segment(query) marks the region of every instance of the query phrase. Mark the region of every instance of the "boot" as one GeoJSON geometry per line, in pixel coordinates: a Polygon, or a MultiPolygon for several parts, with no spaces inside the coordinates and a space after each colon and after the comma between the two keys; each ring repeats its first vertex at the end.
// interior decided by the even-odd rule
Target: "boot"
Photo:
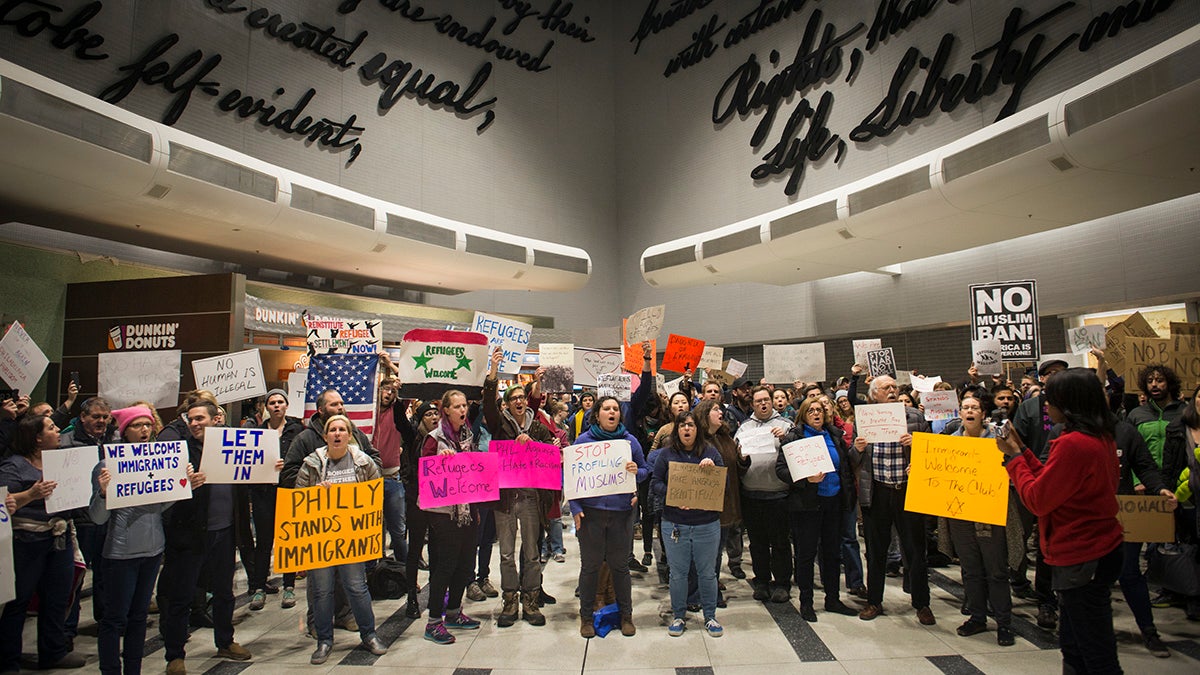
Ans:
{"type": "Polygon", "coordinates": [[[497,618],[497,626],[504,627],[512,626],[518,618],[518,592],[514,591],[503,591],[502,596],[503,602],[501,611],[497,618]]]}
{"type": "Polygon", "coordinates": [[[523,618],[532,625],[537,626],[545,625],[546,621],[545,616],[540,612],[538,598],[538,592],[536,591],[526,591],[521,594],[523,618]]]}
{"type": "Polygon", "coordinates": [[[594,620],[592,616],[584,617],[581,616],[580,633],[582,637],[586,639],[595,637],[594,620]]]}

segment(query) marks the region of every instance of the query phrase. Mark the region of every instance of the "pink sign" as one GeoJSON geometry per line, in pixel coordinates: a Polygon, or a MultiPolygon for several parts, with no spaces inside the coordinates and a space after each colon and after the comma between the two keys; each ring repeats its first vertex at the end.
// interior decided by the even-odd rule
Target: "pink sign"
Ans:
{"type": "Polygon", "coordinates": [[[451,505],[495,501],[499,500],[499,456],[491,453],[468,452],[451,455],[437,455],[419,459],[419,508],[426,509],[451,505]]]}
{"type": "Polygon", "coordinates": [[[492,440],[489,445],[489,453],[495,453],[500,457],[499,474],[499,483],[501,488],[536,488],[554,490],[561,490],[563,478],[562,459],[562,450],[555,445],[533,442],[522,444],[512,441],[502,441],[492,440]]]}

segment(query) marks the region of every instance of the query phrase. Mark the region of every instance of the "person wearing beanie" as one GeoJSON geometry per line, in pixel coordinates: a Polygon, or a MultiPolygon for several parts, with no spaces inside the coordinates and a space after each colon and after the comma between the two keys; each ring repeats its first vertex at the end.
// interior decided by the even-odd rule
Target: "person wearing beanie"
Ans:
{"type": "Polygon", "coordinates": [[[419,589],[417,578],[418,570],[427,567],[421,558],[421,551],[427,540],[429,528],[429,514],[417,506],[418,489],[417,475],[421,448],[427,435],[439,425],[440,412],[435,402],[429,401],[419,404],[411,421],[405,413],[415,401],[403,399],[394,405],[399,406],[394,417],[395,426],[401,435],[403,449],[400,458],[400,478],[405,487],[406,513],[406,525],[408,544],[406,560],[406,577],[409,587],[405,613],[408,618],[420,618],[421,610],[418,599],[419,589]]]}
{"type": "Polygon", "coordinates": [[[131,443],[147,442],[153,439],[155,425],[154,412],[144,406],[132,406],[116,410],[111,413],[119,435],[123,441],[131,443]]]}
{"type": "MultiPolygon", "coordinates": [[[[239,509],[237,522],[240,557],[246,572],[250,596],[249,609],[256,612],[264,607],[266,595],[278,593],[279,589],[268,582],[274,535],[277,486],[269,484],[238,485],[237,503],[250,505],[250,509],[239,509]],[[254,527],[250,527],[251,519],[254,527]]],[[[292,442],[303,430],[303,423],[298,419],[286,415],[289,403],[287,392],[276,387],[268,392],[264,399],[266,416],[259,427],[273,429],[280,434],[280,457],[285,456],[292,442]]],[[[295,606],[295,573],[283,574],[281,607],[285,609],[295,606]]]]}

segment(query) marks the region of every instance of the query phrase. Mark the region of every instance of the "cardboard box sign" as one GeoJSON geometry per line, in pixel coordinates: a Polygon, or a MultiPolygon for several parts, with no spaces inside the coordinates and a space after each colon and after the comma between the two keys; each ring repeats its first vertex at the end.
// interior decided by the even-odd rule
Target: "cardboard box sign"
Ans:
{"type": "Polygon", "coordinates": [[[1171,542],[1175,540],[1175,523],[1173,513],[1168,504],[1168,498],[1164,496],[1117,495],[1119,509],[1117,515],[1124,529],[1124,537],[1126,542],[1171,542]]]}
{"type": "Polygon", "coordinates": [[[723,510],[727,468],[718,466],[706,467],[684,462],[669,462],[668,485],[665,504],[669,506],[680,507],[697,510],[715,511],[719,512],[723,510]]]}

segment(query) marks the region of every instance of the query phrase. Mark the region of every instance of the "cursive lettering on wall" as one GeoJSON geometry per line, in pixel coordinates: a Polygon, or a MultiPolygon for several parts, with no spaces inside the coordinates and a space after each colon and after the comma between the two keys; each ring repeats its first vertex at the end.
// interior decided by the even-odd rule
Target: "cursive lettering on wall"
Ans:
{"type": "Polygon", "coordinates": [[[669,8],[662,12],[658,11],[659,0],[649,0],[636,31],[629,40],[635,44],[634,53],[638,53],[644,40],[669,28],[678,22],[710,4],[713,0],[671,0],[669,8]]]}
{"type": "Polygon", "coordinates": [[[465,89],[449,79],[436,84],[436,76],[400,59],[390,61],[386,53],[380,52],[360,66],[359,73],[366,83],[377,83],[383,90],[379,98],[379,109],[385,113],[403,96],[408,95],[422,102],[438,107],[445,107],[464,117],[470,117],[484,110],[484,119],[477,127],[477,131],[482,132],[494,121],[495,113],[490,109],[498,99],[493,97],[477,103],[471,103],[491,75],[492,65],[486,61],[477,71],[465,89]]]}
{"type": "Polygon", "coordinates": [[[106,39],[102,36],[85,27],[103,8],[102,2],[96,1],[82,5],[73,15],[59,23],[55,22],[56,15],[63,14],[63,8],[53,4],[36,0],[6,0],[0,4],[0,27],[11,25],[20,36],[30,38],[37,37],[44,32],[51,35],[50,45],[62,50],[73,50],[76,58],[83,60],[100,60],[108,58],[108,54],[97,51],[106,39]]]}
{"type": "MultiPolygon", "coordinates": [[[[734,27],[729,29],[721,41],[721,48],[727,49],[772,26],[799,14],[800,10],[807,4],[808,0],[759,0],[758,5],[748,13],[742,16],[734,27]]],[[[727,23],[718,24],[719,14],[713,14],[708,21],[692,34],[692,43],[671,58],[664,70],[664,77],[669,77],[680,70],[696,65],[715,54],[718,48],[714,39],[726,28],[727,23]]]]}

